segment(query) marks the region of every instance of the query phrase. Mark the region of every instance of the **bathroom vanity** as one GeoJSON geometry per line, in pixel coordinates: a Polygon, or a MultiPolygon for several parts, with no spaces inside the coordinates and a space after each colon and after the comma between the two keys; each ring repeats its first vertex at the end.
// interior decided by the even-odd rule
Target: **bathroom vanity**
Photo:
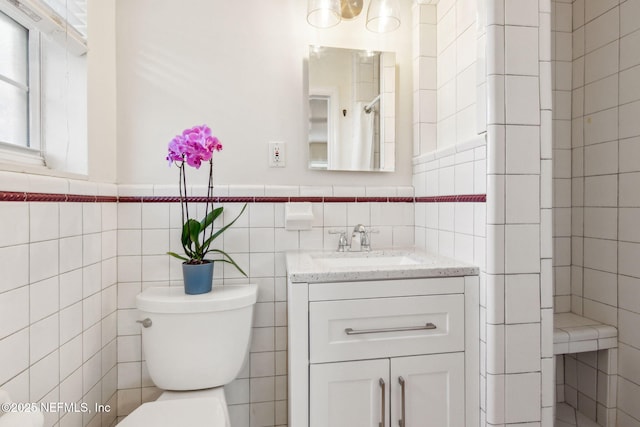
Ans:
{"type": "Polygon", "coordinates": [[[288,294],[288,310],[289,426],[294,427],[413,426],[458,427],[479,425],[479,288],[477,268],[412,249],[368,252],[291,252],[287,254],[288,294]]]}

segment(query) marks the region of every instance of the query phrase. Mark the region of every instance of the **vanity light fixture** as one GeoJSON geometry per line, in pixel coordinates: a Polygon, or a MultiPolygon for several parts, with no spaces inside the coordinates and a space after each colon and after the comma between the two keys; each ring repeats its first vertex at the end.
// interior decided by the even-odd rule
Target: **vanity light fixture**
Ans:
{"type": "Polygon", "coordinates": [[[363,8],[363,0],[341,0],[341,16],[343,20],[351,20],[357,17],[361,12],[363,8]]]}
{"type": "Polygon", "coordinates": [[[370,31],[381,33],[389,32],[397,29],[400,25],[400,11],[399,0],[371,0],[367,13],[366,26],[370,31]]]}
{"type": "MultiPolygon", "coordinates": [[[[364,0],[308,0],[308,7],[307,20],[309,24],[317,28],[329,28],[335,26],[343,20],[351,20],[356,18],[362,12],[364,0]]],[[[381,33],[393,31],[400,26],[400,13],[399,0],[371,0],[368,8],[366,20],[366,28],[373,32],[381,33]]]]}
{"type": "Polygon", "coordinates": [[[341,15],[340,0],[308,0],[308,9],[307,20],[310,25],[319,28],[329,28],[338,24],[341,20],[341,15]]]}

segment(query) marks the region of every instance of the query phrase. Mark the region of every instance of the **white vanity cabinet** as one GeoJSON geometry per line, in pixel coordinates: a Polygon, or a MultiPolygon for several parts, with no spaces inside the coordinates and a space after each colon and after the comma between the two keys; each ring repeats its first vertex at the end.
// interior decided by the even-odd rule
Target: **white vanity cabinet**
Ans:
{"type": "Polygon", "coordinates": [[[319,364],[310,364],[310,427],[341,427],[420,426],[444,427],[449,426],[464,426],[464,357],[462,352],[448,354],[441,354],[319,364]]]}
{"type": "Polygon", "coordinates": [[[288,283],[289,337],[289,427],[475,427],[479,425],[479,393],[478,276],[467,276],[322,283],[288,283]]]}

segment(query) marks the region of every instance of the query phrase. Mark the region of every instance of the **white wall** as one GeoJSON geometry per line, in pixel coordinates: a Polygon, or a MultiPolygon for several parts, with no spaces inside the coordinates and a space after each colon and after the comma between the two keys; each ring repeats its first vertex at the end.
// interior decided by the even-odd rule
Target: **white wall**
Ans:
{"type": "Polygon", "coordinates": [[[87,57],[70,53],[57,42],[43,35],[41,42],[42,121],[41,126],[45,160],[48,167],[54,170],[86,175],[88,173],[87,140],[87,57]]]}
{"type": "Polygon", "coordinates": [[[116,183],[116,66],[115,7],[115,0],[88,0],[89,36],[89,51],[87,55],[87,110],[88,160],[89,176],[92,181],[116,183]]]}
{"type": "Polygon", "coordinates": [[[316,30],[306,23],[306,2],[298,0],[274,1],[252,0],[243,2],[192,0],[180,2],[143,0],[116,2],[117,63],[118,183],[174,183],[178,174],[168,170],[164,159],[168,141],[186,127],[202,123],[210,125],[225,147],[216,160],[216,182],[220,184],[338,184],[347,179],[353,185],[411,185],[411,82],[411,1],[403,0],[402,25],[398,31],[384,35],[372,34],[365,29],[366,1],[364,13],[354,21],[342,23],[332,29],[316,30]],[[396,173],[368,173],[320,172],[307,170],[307,136],[306,61],[309,44],[391,51],[397,51],[399,93],[398,97],[396,173]],[[267,165],[267,141],[285,141],[287,168],[270,170],[267,165]]]}

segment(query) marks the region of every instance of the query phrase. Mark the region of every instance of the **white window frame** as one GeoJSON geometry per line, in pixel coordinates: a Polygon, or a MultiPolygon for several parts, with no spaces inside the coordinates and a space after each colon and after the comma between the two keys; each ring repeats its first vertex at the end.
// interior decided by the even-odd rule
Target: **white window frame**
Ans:
{"type": "Polygon", "coordinates": [[[13,144],[0,142],[0,162],[13,164],[18,163],[23,165],[40,166],[45,166],[44,153],[44,144],[41,132],[41,66],[41,53],[40,32],[25,18],[4,3],[0,0],[0,11],[23,27],[28,31],[28,147],[13,144]]]}
{"type": "MultiPolygon", "coordinates": [[[[55,159],[57,153],[49,153],[48,149],[57,150],[56,144],[46,144],[48,130],[46,126],[47,114],[46,86],[47,80],[43,73],[47,73],[47,68],[43,62],[47,57],[45,50],[50,46],[49,39],[60,44],[65,51],[74,56],[82,56],[87,53],[86,26],[86,2],[82,0],[60,0],[60,4],[54,0],[0,0],[0,11],[28,30],[29,73],[28,90],[29,115],[28,134],[28,147],[7,143],[0,143],[0,170],[9,170],[39,173],[50,175],[74,175],[78,174],[62,165],[57,165],[55,159]],[[67,21],[67,16],[80,25],[79,29],[67,21]]],[[[85,172],[79,172],[84,176],[85,172]]]]}

